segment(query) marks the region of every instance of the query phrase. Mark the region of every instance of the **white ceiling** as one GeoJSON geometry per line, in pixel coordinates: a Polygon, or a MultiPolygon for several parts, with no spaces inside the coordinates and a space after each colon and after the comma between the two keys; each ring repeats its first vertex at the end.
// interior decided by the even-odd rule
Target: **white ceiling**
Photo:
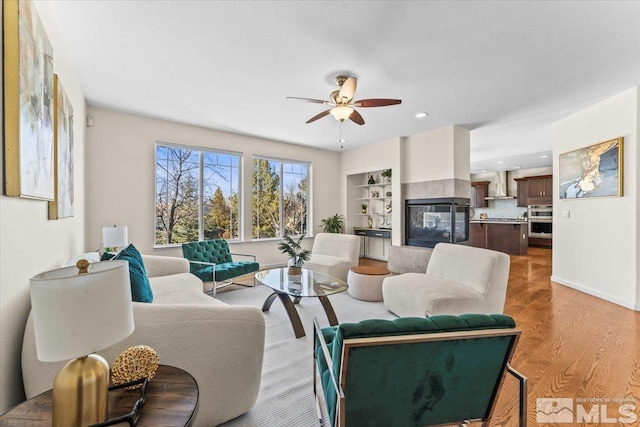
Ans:
{"type": "Polygon", "coordinates": [[[348,121],[344,126],[345,149],[395,137],[416,134],[456,123],[471,130],[471,172],[551,165],[551,158],[539,158],[551,154],[551,123],[640,83],[640,2],[569,2],[314,1],[169,1],[53,0],[60,26],[69,46],[89,105],[104,107],[226,131],[339,151],[340,124],[330,116],[308,125],[304,121],[327,108],[322,105],[284,99],[288,96],[328,99],[336,74],[345,73],[359,78],[355,98],[400,98],[402,105],[359,109],[367,124],[360,126],[348,121]],[[416,119],[414,113],[429,112],[426,118],[416,119]]]}

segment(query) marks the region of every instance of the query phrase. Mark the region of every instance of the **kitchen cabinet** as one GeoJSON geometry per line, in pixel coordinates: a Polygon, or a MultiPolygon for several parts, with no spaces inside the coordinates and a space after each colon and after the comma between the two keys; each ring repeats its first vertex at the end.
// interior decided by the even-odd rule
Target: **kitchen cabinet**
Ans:
{"type": "Polygon", "coordinates": [[[517,187],[517,207],[528,207],[529,182],[525,179],[516,179],[517,187]]]}
{"type": "Polygon", "coordinates": [[[483,223],[470,223],[470,245],[474,247],[486,248],[486,238],[487,240],[486,232],[486,228],[487,224],[483,223]]]}
{"type": "Polygon", "coordinates": [[[552,204],[553,184],[552,175],[542,175],[540,176],[533,176],[520,178],[516,178],[515,180],[517,184],[517,206],[521,207],[525,207],[531,204],[552,204]]]}
{"type": "Polygon", "coordinates": [[[484,199],[488,196],[488,191],[489,181],[480,181],[478,182],[471,182],[471,207],[475,208],[480,207],[488,207],[488,201],[484,199]]]}
{"type": "Polygon", "coordinates": [[[470,242],[471,246],[495,250],[499,251],[512,255],[526,255],[529,244],[528,238],[527,223],[514,221],[512,222],[494,222],[490,221],[478,221],[470,223],[470,242]]]}

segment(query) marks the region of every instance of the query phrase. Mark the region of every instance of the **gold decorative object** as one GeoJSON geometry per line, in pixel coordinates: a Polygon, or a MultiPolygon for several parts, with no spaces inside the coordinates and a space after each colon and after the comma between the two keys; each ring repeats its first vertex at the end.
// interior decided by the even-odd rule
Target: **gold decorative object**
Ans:
{"type": "MultiPolygon", "coordinates": [[[[111,375],[113,384],[118,385],[144,378],[152,379],[157,370],[159,362],[158,354],[151,347],[144,345],[138,345],[126,349],[114,362],[111,375]]],[[[142,386],[140,384],[126,389],[133,390],[142,386]]]]}

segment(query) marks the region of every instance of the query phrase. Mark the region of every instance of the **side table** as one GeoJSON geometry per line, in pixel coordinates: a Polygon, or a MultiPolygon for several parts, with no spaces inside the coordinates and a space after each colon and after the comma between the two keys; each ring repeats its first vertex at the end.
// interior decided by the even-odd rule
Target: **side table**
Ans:
{"type": "Polygon", "coordinates": [[[365,301],[383,301],[382,284],[385,278],[390,276],[391,272],[387,268],[372,266],[354,266],[349,271],[347,281],[349,287],[348,292],[351,297],[365,301]]]}
{"type": "MultiPolygon", "coordinates": [[[[156,374],[147,386],[145,402],[142,408],[137,426],[142,427],[155,427],[159,426],[172,427],[189,427],[193,425],[198,409],[199,392],[197,383],[191,375],[182,369],[165,365],[159,365],[156,374]]],[[[0,416],[0,426],[43,427],[52,427],[52,391],[50,390],[19,404],[4,414],[0,416]]],[[[109,419],[129,413],[139,396],[139,391],[128,392],[124,390],[109,392],[109,406],[108,415],[109,419]]]]}

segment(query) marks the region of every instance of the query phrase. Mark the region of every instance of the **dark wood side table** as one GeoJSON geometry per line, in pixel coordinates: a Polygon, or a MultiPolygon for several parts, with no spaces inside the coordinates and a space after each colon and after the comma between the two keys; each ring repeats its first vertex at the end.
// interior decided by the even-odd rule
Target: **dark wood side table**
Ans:
{"type": "MultiPolygon", "coordinates": [[[[137,426],[142,427],[188,427],[193,425],[198,409],[199,392],[197,382],[190,374],[178,368],[165,365],[160,365],[155,376],[148,384],[146,392],[146,397],[137,426]]],[[[19,404],[4,414],[0,416],[0,426],[43,427],[52,427],[52,391],[50,390],[19,404]]],[[[139,391],[129,392],[121,390],[109,393],[109,419],[129,413],[139,396],[139,391]]]]}

